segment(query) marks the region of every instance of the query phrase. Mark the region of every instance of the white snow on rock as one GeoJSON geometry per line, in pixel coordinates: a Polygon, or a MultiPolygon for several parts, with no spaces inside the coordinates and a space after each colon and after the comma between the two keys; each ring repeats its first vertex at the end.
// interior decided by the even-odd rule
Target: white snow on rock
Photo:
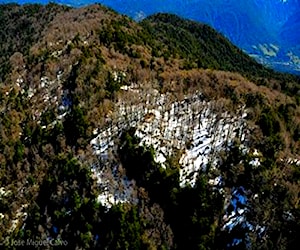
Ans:
{"type": "Polygon", "coordinates": [[[141,144],[149,146],[153,146],[156,153],[155,161],[162,164],[163,168],[168,157],[171,157],[175,149],[184,150],[179,162],[182,167],[180,171],[180,185],[183,186],[189,184],[194,187],[199,169],[205,169],[208,163],[214,163],[213,160],[216,153],[230,145],[235,138],[243,139],[243,132],[246,128],[245,119],[246,115],[241,108],[238,112],[238,116],[234,117],[226,112],[220,114],[214,113],[213,109],[214,103],[202,101],[201,93],[181,102],[175,102],[170,105],[170,109],[164,109],[164,104],[160,105],[166,99],[162,95],[159,106],[157,103],[157,109],[146,110],[146,119],[138,124],[136,134],[141,140],[141,144]]]}
{"type": "Polygon", "coordinates": [[[26,220],[28,215],[27,212],[23,212],[27,209],[28,205],[29,204],[23,204],[16,212],[15,217],[12,221],[11,224],[9,231],[10,233],[14,231],[17,227],[20,224],[26,220]]]}
{"type": "MultiPolygon", "coordinates": [[[[160,94],[157,90],[152,93],[147,93],[145,101],[137,104],[127,104],[123,102],[119,102],[116,114],[117,119],[105,128],[94,130],[97,134],[90,142],[94,149],[94,153],[104,162],[108,160],[110,152],[115,151],[116,147],[115,139],[118,139],[122,131],[131,127],[137,128],[135,134],[141,141],[139,145],[152,146],[156,152],[155,161],[165,168],[167,159],[179,150],[181,154],[179,162],[181,167],[180,174],[180,186],[190,185],[194,186],[200,169],[205,170],[208,164],[216,168],[217,163],[217,154],[223,149],[232,144],[234,139],[239,139],[242,143],[246,140],[247,128],[245,119],[247,115],[243,107],[238,108],[235,115],[222,111],[218,110],[219,106],[213,101],[205,101],[201,93],[197,93],[180,101],[170,101],[170,94],[160,94]]],[[[108,207],[115,203],[122,202],[118,195],[114,194],[109,191],[105,191],[99,197],[99,201],[107,205],[108,207]]],[[[217,180],[212,180],[211,183],[217,183],[217,180]]],[[[100,182],[100,178],[106,179],[103,177],[98,177],[100,182]]],[[[123,185],[125,189],[127,185],[123,185]]]]}
{"type": "Polygon", "coordinates": [[[103,171],[105,167],[101,166],[102,167],[96,166],[92,166],[92,175],[96,182],[99,186],[102,191],[98,196],[96,200],[108,209],[112,206],[121,203],[127,202],[136,203],[137,201],[135,192],[134,188],[135,184],[133,180],[129,180],[124,176],[118,176],[117,173],[116,168],[111,172],[107,171],[103,171]]]}
{"type": "Polygon", "coordinates": [[[6,197],[10,195],[11,195],[12,192],[10,190],[6,191],[4,187],[0,187],[0,200],[1,200],[6,197]]]}
{"type": "Polygon", "coordinates": [[[259,158],[255,158],[249,162],[249,164],[255,167],[257,167],[261,165],[260,160],[259,162],[259,158]]]}
{"type": "Polygon", "coordinates": [[[261,165],[261,161],[262,153],[260,152],[256,149],[254,149],[251,155],[251,152],[250,155],[252,159],[251,161],[250,159],[249,165],[250,165],[255,168],[260,166],[261,165]]]}
{"type": "Polygon", "coordinates": [[[288,158],[287,161],[288,164],[294,164],[298,166],[300,166],[300,159],[296,159],[288,158]]]}

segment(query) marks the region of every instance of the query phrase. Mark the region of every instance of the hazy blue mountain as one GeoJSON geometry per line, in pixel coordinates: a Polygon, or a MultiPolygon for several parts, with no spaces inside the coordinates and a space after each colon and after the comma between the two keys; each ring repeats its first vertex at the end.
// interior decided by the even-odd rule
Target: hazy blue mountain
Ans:
{"type": "MultiPolygon", "coordinates": [[[[222,33],[235,44],[260,61],[277,69],[285,70],[300,73],[300,48],[299,50],[300,38],[299,28],[300,26],[300,0],[245,0],[241,1],[231,0],[215,0],[213,1],[203,0],[103,0],[98,0],[98,2],[112,8],[121,13],[126,14],[137,20],[141,19],[151,14],[159,12],[167,12],[176,14],[183,17],[206,23],[210,25],[222,33]]],[[[76,1],[68,0],[57,0],[53,2],[70,5],[76,7],[96,2],[94,0],[80,0],[76,1]]],[[[46,3],[48,0],[19,0],[18,3],[35,2],[46,3]]],[[[12,2],[2,0],[1,2],[12,2]]]]}
{"type": "Polygon", "coordinates": [[[171,12],[187,18],[207,23],[222,33],[234,43],[262,62],[278,69],[296,72],[300,70],[299,61],[300,54],[298,45],[300,44],[299,32],[300,18],[299,12],[300,8],[300,4],[299,0],[245,0],[241,1],[227,0],[217,0],[213,1],[203,0],[167,0],[163,1],[157,0],[126,0],[101,0],[102,3],[111,7],[122,13],[126,13],[136,19],[138,19],[156,12],[171,12]]]}

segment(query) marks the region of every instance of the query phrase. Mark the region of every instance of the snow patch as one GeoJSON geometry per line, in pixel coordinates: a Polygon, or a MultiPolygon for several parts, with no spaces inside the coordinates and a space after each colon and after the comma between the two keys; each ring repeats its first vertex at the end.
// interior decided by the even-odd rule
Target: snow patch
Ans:
{"type": "MultiPolygon", "coordinates": [[[[140,145],[152,146],[156,152],[155,161],[165,168],[168,157],[172,157],[178,150],[182,151],[179,163],[181,165],[180,174],[180,185],[183,186],[189,185],[194,186],[200,169],[205,170],[209,166],[216,167],[217,163],[217,153],[232,144],[234,139],[239,139],[243,144],[246,140],[246,134],[247,128],[245,119],[247,116],[243,106],[238,109],[235,116],[225,112],[216,111],[216,102],[206,102],[200,92],[181,101],[170,102],[169,94],[161,94],[157,91],[152,91],[151,93],[147,93],[145,102],[141,102],[133,105],[126,104],[121,102],[117,104],[117,108],[116,114],[117,120],[110,124],[105,129],[96,129],[93,131],[95,136],[90,142],[96,154],[102,162],[108,161],[110,152],[116,151],[116,145],[115,140],[119,138],[121,132],[131,127],[136,127],[135,135],[140,139],[140,145]]],[[[109,191],[105,191],[99,196],[99,200],[108,207],[122,201],[118,196],[109,191]]],[[[217,185],[221,182],[221,178],[209,181],[213,185],[217,185]]],[[[113,73],[114,80],[118,80],[118,72],[113,73]]],[[[105,176],[98,179],[105,180],[105,176]]],[[[129,187],[125,183],[124,188],[129,187]]],[[[130,87],[123,88],[129,90],[130,87]]]]}

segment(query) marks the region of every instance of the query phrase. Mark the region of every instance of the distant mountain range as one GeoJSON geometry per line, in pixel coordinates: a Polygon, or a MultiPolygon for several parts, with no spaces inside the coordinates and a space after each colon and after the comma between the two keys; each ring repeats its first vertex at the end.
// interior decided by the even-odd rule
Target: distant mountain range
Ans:
{"type": "MultiPolygon", "coordinates": [[[[243,1],[223,0],[210,1],[206,0],[167,0],[163,1],[157,0],[100,0],[95,1],[110,7],[121,13],[128,15],[136,20],[140,20],[149,15],[159,12],[164,12],[173,13],[183,17],[206,23],[210,25],[226,36],[235,44],[262,63],[278,70],[291,72],[300,74],[300,36],[299,32],[300,26],[300,0],[245,0],[243,1]]],[[[93,0],[80,0],[76,1],[68,0],[56,0],[57,3],[69,5],[77,7],[96,2],[93,0]]],[[[45,4],[50,1],[44,0],[18,0],[20,4],[36,2],[45,4]]],[[[0,3],[7,3],[12,1],[2,1],[0,3]]]]}

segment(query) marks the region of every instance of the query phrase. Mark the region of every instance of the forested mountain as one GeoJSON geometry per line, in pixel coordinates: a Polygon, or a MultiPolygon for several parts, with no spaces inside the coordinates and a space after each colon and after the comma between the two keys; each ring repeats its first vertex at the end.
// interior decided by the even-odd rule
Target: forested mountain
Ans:
{"type": "MultiPolygon", "coordinates": [[[[208,24],[223,34],[233,43],[264,64],[272,68],[286,72],[292,72],[299,75],[300,71],[299,60],[300,54],[299,45],[300,41],[299,36],[299,18],[300,0],[245,0],[241,1],[229,0],[216,0],[212,1],[208,0],[166,0],[162,1],[158,0],[101,0],[100,3],[111,7],[123,14],[128,15],[137,20],[142,19],[150,15],[161,12],[172,13],[189,19],[208,24]]],[[[94,2],[90,0],[56,0],[57,3],[68,4],[72,6],[82,6],[94,2]]],[[[20,4],[27,0],[19,0],[20,4]]]]}
{"type": "MultiPolygon", "coordinates": [[[[229,39],[233,43],[264,65],[274,69],[299,75],[300,71],[299,61],[300,56],[299,43],[299,18],[300,0],[245,0],[241,1],[229,0],[195,0],[191,1],[179,0],[100,0],[98,2],[114,9],[123,14],[128,15],[136,20],[140,20],[154,14],[162,12],[175,14],[181,17],[205,23],[211,26],[229,39]]],[[[46,4],[50,2],[76,7],[82,7],[96,2],[92,0],[56,0],[52,1],[46,0],[0,0],[0,3],[5,3],[16,2],[20,4],[33,3],[46,4]]]]}
{"type": "Polygon", "coordinates": [[[66,7],[50,4],[45,7],[38,5],[25,5],[23,8],[15,4],[8,4],[6,5],[0,5],[0,20],[1,26],[0,37],[1,43],[0,47],[1,51],[0,66],[1,64],[0,78],[3,82],[6,71],[7,72],[10,70],[8,61],[10,57],[15,51],[27,54],[30,48],[40,37],[42,31],[45,27],[53,18],[56,14],[66,9],[66,7]]]}
{"type": "Polygon", "coordinates": [[[0,63],[0,242],[5,249],[47,249],[58,248],[79,249],[291,249],[299,243],[300,223],[299,187],[300,147],[300,83],[296,76],[276,72],[260,65],[209,26],[167,14],[157,14],[138,22],[98,4],[76,9],[54,4],[44,5],[0,5],[0,38],[1,54],[0,63]]]}

